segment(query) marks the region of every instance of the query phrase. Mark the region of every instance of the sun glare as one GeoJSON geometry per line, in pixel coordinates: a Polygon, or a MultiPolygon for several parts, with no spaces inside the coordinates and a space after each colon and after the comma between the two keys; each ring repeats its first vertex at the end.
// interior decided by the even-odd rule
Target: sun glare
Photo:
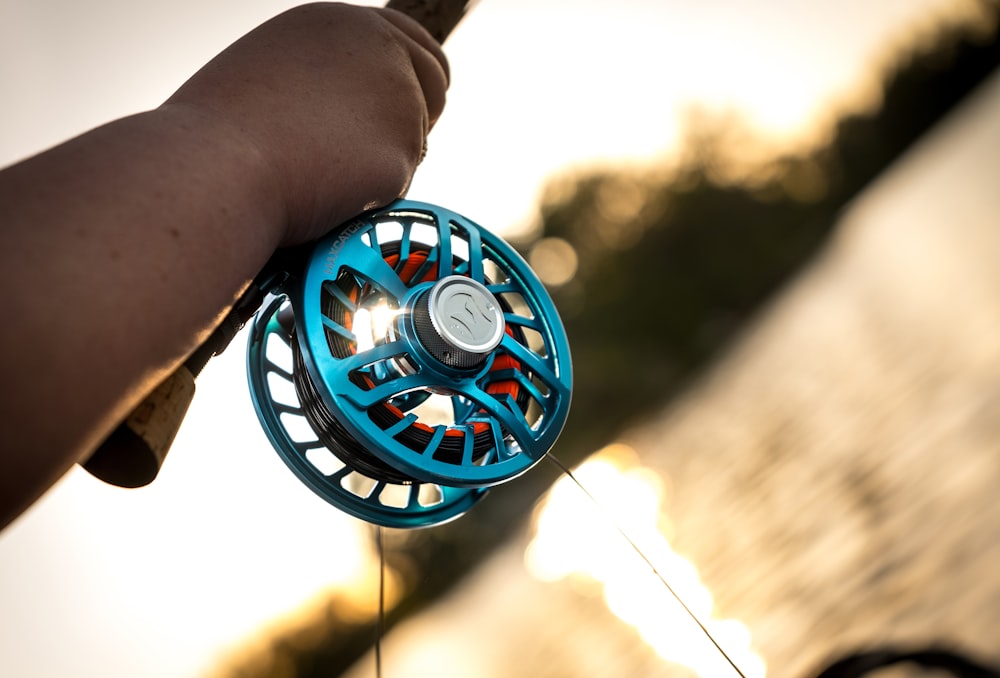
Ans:
{"type": "Polygon", "coordinates": [[[362,306],[355,312],[353,320],[353,327],[357,343],[358,352],[370,350],[377,344],[384,342],[391,324],[398,313],[389,308],[385,302],[374,305],[371,309],[362,306]]]}
{"type": "Polygon", "coordinates": [[[713,596],[700,579],[696,566],[673,551],[661,527],[663,482],[655,472],[636,464],[634,451],[623,445],[614,445],[602,451],[576,469],[573,474],[599,504],[600,508],[567,476],[555,484],[536,512],[534,537],[525,553],[528,570],[538,579],[551,582],[581,577],[601,584],[608,609],[621,620],[635,629],[641,638],[665,660],[682,665],[705,677],[723,675],[732,671],[722,654],[714,647],[646,562],[633,550],[608,520],[627,534],[748,678],[762,678],[767,674],[764,660],[752,651],[750,631],[738,620],[713,618],[713,596]]]}

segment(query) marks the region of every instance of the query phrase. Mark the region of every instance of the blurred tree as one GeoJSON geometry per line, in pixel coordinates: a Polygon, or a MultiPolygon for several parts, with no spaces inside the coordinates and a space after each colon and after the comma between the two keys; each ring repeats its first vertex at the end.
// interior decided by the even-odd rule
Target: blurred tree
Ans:
{"type": "Polygon", "coordinates": [[[883,104],[877,112],[848,114],[838,122],[831,143],[806,155],[778,157],[752,177],[728,181],[721,177],[732,129],[700,129],[683,165],[670,177],[597,173],[580,179],[571,193],[562,188],[542,208],[543,235],[566,239],[578,253],[578,271],[573,281],[552,292],[565,318],[573,352],[576,384],[570,422],[559,446],[559,455],[573,461],[611,441],[619,430],[655,410],[699,372],[779,288],[819,251],[843,207],[992,71],[1000,60],[1000,46],[995,37],[998,3],[985,3],[992,32],[988,38],[970,26],[948,26],[933,44],[908,54],[884,77],[883,104]],[[627,209],[629,220],[614,218],[627,209]]]}
{"type": "MultiPolygon", "coordinates": [[[[1000,56],[997,28],[1000,2],[982,0],[982,23],[945,25],[933,43],[904,54],[884,78],[882,106],[877,111],[844,115],[828,145],[804,155],[778,157],[751,176],[727,177],[727,144],[734,143],[732,127],[706,126],[692,136],[682,163],[672,170],[598,172],[553,183],[543,203],[540,236],[569,242],[578,257],[574,278],[552,291],[570,334],[575,370],[575,392],[570,420],[555,452],[564,463],[574,464],[665,404],[701,371],[772,296],[818,252],[846,204],[998,66],[1000,56]]],[[[401,602],[389,614],[389,624],[436,600],[512,532],[522,529],[532,505],[558,473],[546,465],[502,487],[462,519],[436,529],[390,534],[389,565],[401,574],[407,586],[401,602]]],[[[284,676],[300,678],[337,675],[367,650],[375,636],[373,623],[352,623],[337,616],[337,601],[332,599],[321,615],[223,670],[230,677],[284,676]]]]}

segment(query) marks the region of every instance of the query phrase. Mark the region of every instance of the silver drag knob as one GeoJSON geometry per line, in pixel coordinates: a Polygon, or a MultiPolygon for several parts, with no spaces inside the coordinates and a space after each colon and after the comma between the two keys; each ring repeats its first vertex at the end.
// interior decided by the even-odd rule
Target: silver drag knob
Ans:
{"type": "Polygon", "coordinates": [[[446,366],[462,369],[474,368],[482,364],[489,353],[499,345],[504,333],[505,324],[502,310],[496,298],[484,285],[472,279],[456,275],[442,278],[426,293],[419,298],[415,304],[413,321],[417,336],[425,349],[446,366]]]}

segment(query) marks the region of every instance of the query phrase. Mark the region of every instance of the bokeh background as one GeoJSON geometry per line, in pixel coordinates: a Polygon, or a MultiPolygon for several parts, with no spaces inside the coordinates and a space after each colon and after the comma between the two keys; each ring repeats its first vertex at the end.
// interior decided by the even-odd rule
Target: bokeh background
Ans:
{"type": "MultiPolygon", "coordinates": [[[[605,509],[604,514],[550,464],[496,490],[467,516],[443,528],[388,535],[389,610],[383,657],[385,676],[714,676],[732,673],[608,524],[608,515],[627,530],[749,676],[809,676],[842,652],[881,645],[943,645],[1000,664],[1000,506],[996,501],[1000,423],[1000,95],[997,3],[990,0],[654,1],[482,0],[446,46],[454,70],[450,101],[409,195],[447,205],[514,240],[549,283],[570,333],[576,372],[574,410],[556,452],[605,509]]],[[[157,483],[138,492],[110,488],[77,469],[0,536],[0,667],[10,676],[371,676],[378,567],[370,529],[317,500],[282,466],[257,425],[243,375],[242,337],[202,374],[194,406],[157,483]]],[[[6,0],[0,7],[0,163],[9,163],[113,118],[155,106],[224,45],[292,3],[266,1],[145,3],[6,0]]]]}

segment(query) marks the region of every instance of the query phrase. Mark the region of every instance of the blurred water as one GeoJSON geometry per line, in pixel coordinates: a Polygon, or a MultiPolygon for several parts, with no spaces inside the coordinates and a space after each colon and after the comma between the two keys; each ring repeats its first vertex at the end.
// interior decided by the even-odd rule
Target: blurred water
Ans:
{"type": "Polygon", "coordinates": [[[996,78],[850,208],[827,255],[787,293],[712,377],[670,416],[636,435],[673,480],[672,514],[677,525],[676,548],[698,562],[721,605],[747,623],[774,676],[799,676],[835,651],[889,640],[904,643],[944,642],[1000,659],[1000,505],[996,502],[1000,468],[1000,236],[1000,79],[996,78]]]}
{"type": "MultiPolygon", "coordinates": [[[[807,676],[836,653],[889,641],[906,644],[945,643],[1000,662],[1000,310],[1000,78],[995,78],[902,160],[846,212],[835,239],[821,258],[774,303],[722,362],[688,395],[626,440],[669,481],[666,503],[672,547],[696,565],[715,598],[718,615],[745,622],[770,676],[807,676]]],[[[383,649],[387,676],[681,676],[685,671],[662,661],[631,631],[607,612],[596,590],[579,580],[545,585],[524,573],[522,541],[505,548],[439,606],[393,633],[383,649]]],[[[371,676],[371,665],[363,664],[355,675],[371,676]]]]}

